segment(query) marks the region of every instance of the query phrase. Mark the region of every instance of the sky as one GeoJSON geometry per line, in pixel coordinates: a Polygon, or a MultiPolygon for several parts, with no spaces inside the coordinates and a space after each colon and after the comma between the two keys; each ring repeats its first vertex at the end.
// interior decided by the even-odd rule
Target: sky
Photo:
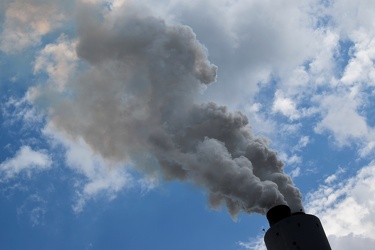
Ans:
{"type": "Polygon", "coordinates": [[[138,250],[171,249],[264,250],[263,236],[269,227],[264,214],[274,205],[287,204],[295,211],[301,210],[319,217],[333,249],[371,249],[375,242],[375,161],[373,157],[375,150],[374,88],[375,84],[375,2],[368,0],[351,1],[347,0],[262,0],[158,0],[0,0],[0,249],[134,249],[138,250]]]}

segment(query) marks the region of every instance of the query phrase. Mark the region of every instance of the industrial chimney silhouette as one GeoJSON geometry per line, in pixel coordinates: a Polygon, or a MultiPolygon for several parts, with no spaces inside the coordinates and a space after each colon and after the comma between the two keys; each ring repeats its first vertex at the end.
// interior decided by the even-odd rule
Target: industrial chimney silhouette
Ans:
{"type": "Polygon", "coordinates": [[[331,250],[331,248],[321,223],[319,219],[316,216],[299,212],[292,214],[290,208],[286,205],[279,205],[272,208],[267,212],[267,216],[270,226],[269,230],[266,233],[264,239],[266,246],[268,250],[331,250]]]}

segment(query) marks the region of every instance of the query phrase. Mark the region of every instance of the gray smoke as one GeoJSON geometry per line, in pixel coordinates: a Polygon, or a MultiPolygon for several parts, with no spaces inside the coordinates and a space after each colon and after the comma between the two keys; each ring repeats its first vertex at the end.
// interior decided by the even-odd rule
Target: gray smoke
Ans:
{"type": "Polygon", "coordinates": [[[87,68],[72,81],[67,84],[64,91],[59,92],[45,86],[38,88],[39,95],[34,103],[42,103],[48,111],[48,118],[59,129],[74,138],[83,138],[93,150],[109,161],[129,163],[147,175],[159,176],[167,180],[188,180],[208,191],[210,205],[215,209],[225,204],[233,217],[241,211],[249,213],[255,212],[265,214],[273,205],[288,204],[294,210],[302,209],[301,195],[288,176],[283,171],[283,164],[277,157],[276,152],[268,148],[266,140],[252,135],[249,128],[247,117],[239,112],[229,112],[226,107],[211,103],[200,104],[196,102],[197,94],[208,85],[215,81],[217,67],[209,62],[205,48],[200,44],[191,28],[177,24],[168,24],[164,21],[151,15],[147,10],[129,2],[119,12],[103,17],[91,6],[85,6],[79,16],[77,55],[87,63],[87,68]]]}

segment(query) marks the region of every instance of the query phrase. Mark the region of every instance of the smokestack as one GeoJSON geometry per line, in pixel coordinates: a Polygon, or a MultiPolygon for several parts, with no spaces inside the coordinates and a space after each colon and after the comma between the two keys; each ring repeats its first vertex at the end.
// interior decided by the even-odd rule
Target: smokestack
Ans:
{"type": "Polygon", "coordinates": [[[271,227],[266,233],[264,239],[266,246],[268,250],[289,250],[293,249],[310,250],[331,250],[329,243],[321,223],[319,219],[314,215],[306,214],[303,212],[292,213],[289,207],[285,205],[279,205],[270,209],[267,213],[267,218],[271,227]]]}

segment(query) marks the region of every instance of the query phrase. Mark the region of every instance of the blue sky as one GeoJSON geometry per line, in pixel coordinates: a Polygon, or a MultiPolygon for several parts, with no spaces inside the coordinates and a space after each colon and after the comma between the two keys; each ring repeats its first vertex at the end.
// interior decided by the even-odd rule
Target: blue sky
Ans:
{"type": "Polygon", "coordinates": [[[366,0],[299,1],[181,0],[174,1],[126,0],[5,0],[0,3],[0,201],[0,249],[247,249],[264,250],[263,236],[269,225],[262,213],[272,204],[282,201],[289,193],[277,184],[258,179],[275,180],[261,171],[271,171],[268,165],[257,165],[256,157],[242,148],[241,143],[258,140],[246,135],[249,130],[255,136],[268,139],[260,144],[271,156],[275,150],[279,159],[285,163],[283,170],[300,190],[305,211],[317,215],[321,220],[333,249],[370,249],[374,245],[375,219],[375,164],[373,156],[375,148],[374,115],[375,58],[374,2],[366,0]],[[231,171],[233,166],[247,178],[245,182],[231,171]],[[269,191],[258,192],[260,186],[269,191]],[[234,137],[239,140],[231,146],[234,137]]]}

